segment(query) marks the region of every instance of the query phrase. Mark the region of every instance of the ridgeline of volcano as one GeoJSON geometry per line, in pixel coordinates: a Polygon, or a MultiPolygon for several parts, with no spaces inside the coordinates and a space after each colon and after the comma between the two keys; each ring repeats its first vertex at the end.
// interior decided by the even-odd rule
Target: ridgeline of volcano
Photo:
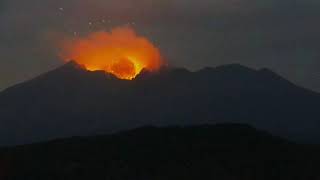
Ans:
{"type": "Polygon", "coordinates": [[[236,64],[221,66],[214,68],[205,68],[199,71],[192,72],[185,69],[164,67],[154,72],[143,71],[132,81],[123,80],[103,71],[88,71],[73,61],[29,81],[14,86],[0,93],[0,145],[22,144],[63,137],[82,136],[114,132],[149,125],[161,126],[176,125],[211,124],[229,122],[249,124],[256,127],[293,140],[305,142],[319,142],[320,136],[318,129],[320,125],[318,107],[320,107],[320,98],[319,94],[297,86],[281,77],[268,69],[255,70],[236,64]]]}

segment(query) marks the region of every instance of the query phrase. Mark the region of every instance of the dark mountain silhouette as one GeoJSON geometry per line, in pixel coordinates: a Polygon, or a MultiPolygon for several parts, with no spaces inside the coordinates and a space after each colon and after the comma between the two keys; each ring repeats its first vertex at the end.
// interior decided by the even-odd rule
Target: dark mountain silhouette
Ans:
{"type": "Polygon", "coordinates": [[[196,72],[191,72],[185,69],[171,68],[164,68],[158,72],[152,73],[145,71],[132,81],[119,80],[111,74],[107,74],[101,71],[89,72],[74,62],[70,62],[61,67],[40,76],[32,80],[12,87],[0,93],[0,145],[22,144],[63,137],[92,135],[103,133],[109,133],[149,125],[159,126],[176,125],[211,124],[224,122],[245,123],[269,131],[274,134],[302,142],[320,142],[320,114],[318,110],[320,106],[320,94],[299,87],[284,79],[268,69],[255,70],[236,64],[222,66],[214,68],[206,68],[196,72]]]}
{"type": "Polygon", "coordinates": [[[189,180],[200,179],[206,179],[271,180],[316,180],[320,179],[319,170],[320,165],[319,146],[311,145],[299,145],[291,143],[262,131],[257,130],[247,125],[235,124],[222,124],[213,126],[208,125],[187,127],[171,127],[167,128],[145,127],[112,135],[83,138],[78,137],[31,145],[20,146],[13,148],[0,149],[0,175],[1,179],[14,180],[73,179],[81,180],[94,179],[119,179],[124,180],[149,179],[170,180],[185,179],[189,180]]]}

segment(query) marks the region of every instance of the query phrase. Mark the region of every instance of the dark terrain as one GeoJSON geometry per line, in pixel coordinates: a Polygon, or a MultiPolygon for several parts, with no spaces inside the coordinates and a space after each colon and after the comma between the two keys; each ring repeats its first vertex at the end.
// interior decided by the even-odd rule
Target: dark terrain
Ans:
{"type": "Polygon", "coordinates": [[[0,151],[1,179],[16,180],[54,180],[58,179],[75,180],[100,179],[109,180],[129,180],[148,179],[171,180],[183,179],[256,180],[320,180],[320,163],[319,146],[311,145],[298,145],[271,135],[266,132],[257,130],[247,125],[233,124],[223,124],[214,126],[172,127],[164,128],[146,127],[110,135],[84,138],[79,137],[36,144],[3,149],[0,151]]]}
{"type": "Polygon", "coordinates": [[[50,72],[44,74],[34,79],[12,87],[0,93],[0,145],[12,145],[36,142],[65,137],[95,135],[115,132],[144,126],[193,125],[224,123],[228,122],[249,124],[253,126],[298,142],[305,142],[320,143],[320,94],[299,87],[284,79],[268,69],[255,70],[237,64],[221,66],[214,68],[206,68],[196,72],[191,72],[185,69],[165,68],[156,73],[143,72],[133,81],[120,80],[111,75],[101,71],[91,72],[87,71],[73,61],[50,72]]]}

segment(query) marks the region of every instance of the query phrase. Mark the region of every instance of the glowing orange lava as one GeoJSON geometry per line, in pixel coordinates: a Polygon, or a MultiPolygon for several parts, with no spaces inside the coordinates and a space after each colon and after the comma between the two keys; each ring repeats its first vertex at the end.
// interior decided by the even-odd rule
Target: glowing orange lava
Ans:
{"type": "Polygon", "coordinates": [[[127,26],[112,29],[109,33],[104,31],[91,33],[86,37],[80,37],[63,40],[61,57],[66,61],[73,60],[82,65],[88,70],[92,71],[99,70],[103,70],[116,76],[121,79],[131,80],[134,78],[144,69],[151,71],[156,71],[162,66],[162,60],[160,52],[147,38],[136,35],[138,34],[131,28],[127,26]]]}

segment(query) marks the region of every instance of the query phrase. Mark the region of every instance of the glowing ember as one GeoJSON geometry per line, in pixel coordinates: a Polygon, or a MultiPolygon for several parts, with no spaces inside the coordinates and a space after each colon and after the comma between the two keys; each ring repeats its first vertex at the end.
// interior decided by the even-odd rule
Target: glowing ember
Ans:
{"type": "Polygon", "coordinates": [[[62,46],[63,51],[61,57],[66,61],[73,60],[82,65],[88,70],[92,71],[99,70],[103,70],[116,76],[121,79],[126,79],[130,80],[134,78],[144,69],[151,71],[155,71],[159,69],[162,64],[162,59],[159,51],[149,40],[144,37],[138,36],[134,30],[127,26],[113,29],[111,32],[97,32],[89,34],[87,37],[76,37],[63,41],[62,46]]]}

